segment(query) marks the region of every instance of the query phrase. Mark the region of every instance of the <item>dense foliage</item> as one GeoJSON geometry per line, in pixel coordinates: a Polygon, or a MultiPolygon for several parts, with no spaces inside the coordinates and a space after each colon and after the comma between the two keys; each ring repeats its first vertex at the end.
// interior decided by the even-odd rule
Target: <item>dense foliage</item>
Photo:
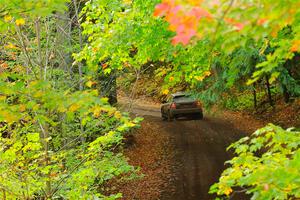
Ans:
{"type": "MultiPolygon", "coordinates": [[[[282,93],[286,102],[290,102],[290,97],[299,97],[299,73],[300,69],[298,52],[300,47],[299,42],[300,13],[298,9],[299,1],[225,1],[172,1],[166,0],[157,6],[154,15],[159,16],[165,16],[165,20],[170,24],[170,29],[176,32],[176,36],[172,40],[175,45],[180,43],[194,47],[204,42],[207,44],[205,49],[203,48],[201,54],[206,56],[205,62],[201,63],[212,70],[214,76],[197,85],[200,90],[204,90],[204,98],[208,103],[225,96],[227,105],[230,97],[224,95],[239,92],[253,92],[254,107],[257,107],[258,89],[262,83],[266,85],[266,92],[270,105],[275,106],[272,97],[272,84],[282,93]],[[207,96],[213,98],[207,100],[207,96]]],[[[218,183],[211,187],[211,193],[223,195],[225,199],[230,198],[237,192],[245,192],[252,195],[252,199],[291,199],[300,197],[299,190],[299,132],[294,132],[290,129],[286,131],[274,125],[270,125],[257,131],[249,138],[244,138],[230,146],[229,149],[234,148],[237,156],[228,162],[231,166],[224,171],[218,183]]],[[[229,107],[237,107],[236,103],[229,107]]]]}
{"type": "Polygon", "coordinates": [[[117,199],[121,194],[110,195],[106,193],[104,185],[106,181],[122,174],[130,177],[134,175],[135,168],[127,164],[127,160],[122,154],[123,135],[138,125],[140,119],[131,119],[126,113],[122,113],[108,103],[109,99],[102,95],[89,73],[89,69],[84,69],[83,63],[73,63],[71,53],[79,51],[83,45],[83,40],[79,23],[79,15],[82,5],[75,0],[71,1],[23,1],[16,0],[12,1],[0,1],[1,13],[0,34],[2,48],[0,52],[0,130],[0,183],[1,199],[117,199]]]}
{"type": "Polygon", "coordinates": [[[107,99],[99,98],[96,91],[75,92],[57,89],[53,88],[49,82],[43,81],[28,81],[23,77],[13,76],[1,73],[1,100],[0,111],[1,115],[0,160],[1,165],[0,172],[1,188],[3,192],[3,198],[12,199],[51,198],[82,199],[102,197],[100,187],[103,182],[122,173],[127,173],[133,170],[127,163],[122,154],[110,150],[118,148],[123,139],[122,134],[130,128],[136,126],[136,124],[107,103],[107,99]]]}
{"type": "MultiPolygon", "coordinates": [[[[242,16],[238,15],[241,4],[236,2],[232,5],[225,1],[219,5],[208,5],[204,2],[202,7],[184,4],[180,1],[167,1],[157,6],[154,15],[166,15],[165,19],[171,24],[168,31],[169,24],[160,19],[152,16],[153,10],[158,1],[150,1],[146,3],[139,1],[93,1],[88,3],[82,13],[83,27],[83,33],[89,37],[89,42],[80,54],[75,55],[78,61],[85,60],[90,68],[95,68],[100,62],[104,73],[116,73],[122,76],[128,73],[134,74],[137,79],[150,68],[150,72],[156,71],[158,84],[162,78],[166,81],[161,90],[155,93],[160,96],[177,90],[180,85],[202,94],[200,98],[208,104],[212,104],[226,96],[240,92],[253,94],[254,104],[259,104],[257,97],[265,90],[267,100],[272,104],[272,88],[277,88],[278,93],[283,94],[287,102],[292,98],[299,96],[299,77],[297,61],[299,57],[296,52],[298,33],[296,28],[298,23],[297,13],[293,13],[285,18],[281,18],[277,21],[276,13],[270,13],[270,16],[259,15],[261,11],[253,13],[249,12],[242,16]],[[193,34],[185,38],[184,46],[180,45],[182,37],[187,33],[186,26],[193,30],[193,34]],[[274,22],[279,23],[275,33],[271,32],[274,22]],[[284,58],[274,58],[276,65],[271,63],[270,56],[278,56],[284,58]],[[286,21],[288,17],[292,18],[290,26],[286,26],[286,21]],[[288,48],[282,44],[284,41],[290,43],[288,48]],[[173,41],[176,46],[172,45],[170,41],[175,38],[177,42],[173,41]],[[236,91],[233,85],[240,85],[236,91]],[[174,38],[173,30],[178,32],[174,38]],[[178,33],[181,28],[184,33],[178,33]],[[246,20],[246,16],[252,20],[246,20]],[[188,12],[186,17],[184,12],[188,12]]],[[[257,5],[244,2],[245,6],[255,9],[257,5]]],[[[283,13],[295,5],[288,5],[278,14],[283,13]]],[[[280,7],[280,3],[271,6],[280,7]]]]}
{"type": "Polygon", "coordinates": [[[223,173],[218,183],[211,187],[210,192],[226,196],[232,196],[237,192],[245,192],[248,194],[252,194],[252,199],[257,199],[261,200],[270,199],[291,199],[300,197],[300,170],[299,166],[300,160],[300,151],[299,147],[300,143],[300,132],[292,129],[285,130],[275,125],[270,124],[267,126],[258,130],[250,137],[246,137],[231,145],[228,149],[233,149],[237,156],[226,163],[230,165],[223,173]],[[233,187],[236,192],[233,193],[233,187]]]}
{"type": "MultiPolygon", "coordinates": [[[[273,96],[283,96],[286,104],[300,96],[300,13],[298,0],[257,0],[253,1],[217,0],[212,1],[200,0],[89,0],[85,1],[69,0],[9,0],[0,0],[0,43],[3,47],[0,52],[0,188],[3,199],[63,198],[67,199],[118,198],[120,194],[109,197],[104,196],[102,185],[108,180],[121,174],[130,174],[135,169],[128,165],[120,150],[123,134],[137,126],[140,119],[133,120],[110,105],[116,101],[117,80],[121,80],[135,89],[140,78],[154,79],[153,91],[143,85],[145,91],[150,91],[163,98],[171,93],[180,89],[189,90],[209,107],[219,101],[227,108],[242,110],[261,107],[267,101],[272,107],[277,106],[273,96]]],[[[229,162],[231,165],[211,191],[221,195],[229,196],[236,187],[243,187],[256,199],[271,199],[278,193],[281,199],[299,196],[299,133],[271,125],[256,132],[252,139],[248,138],[232,145],[238,156],[229,162]],[[271,179],[270,173],[277,174],[276,179],[271,179]],[[256,177],[263,172],[266,176],[256,177]]]]}

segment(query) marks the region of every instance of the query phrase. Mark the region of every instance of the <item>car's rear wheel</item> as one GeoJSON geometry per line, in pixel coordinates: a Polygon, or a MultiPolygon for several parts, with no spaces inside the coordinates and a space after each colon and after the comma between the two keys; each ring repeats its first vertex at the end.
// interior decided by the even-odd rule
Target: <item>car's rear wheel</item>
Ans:
{"type": "Polygon", "coordinates": [[[168,121],[172,121],[172,117],[170,111],[168,111],[167,118],[168,121]]]}
{"type": "Polygon", "coordinates": [[[204,117],[202,112],[198,114],[198,119],[202,120],[204,117]]]}
{"type": "Polygon", "coordinates": [[[167,118],[162,109],[161,112],[161,116],[163,120],[167,120],[167,118]]]}

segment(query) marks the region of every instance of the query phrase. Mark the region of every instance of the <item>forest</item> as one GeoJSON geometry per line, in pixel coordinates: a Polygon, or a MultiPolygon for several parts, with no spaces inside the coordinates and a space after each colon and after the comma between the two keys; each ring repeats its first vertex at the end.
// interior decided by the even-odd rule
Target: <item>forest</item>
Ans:
{"type": "Polygon", "coordinates": [[[300,199],[300,8],[300,0],[92,0],[0,0],[0,199],[6,200],[61,199],[122,199],[122,192],[115,189],[114,182],[141,179],[143,166],[132,165],[126,153],[126,140],[140,130],[147,118],[124,110],[119,100],[120,96],[132,99],[142,96],[157,103],[163,102],[173,93],[186,90],[202,103],[208,116],[218,110],[229,110],[238,113],[246,113],[256,118],[264,118],[265,126],[259,128],[253,133],[232,142],[224,152],[229,151],[235,155],[226,162],[225,168],[208,192],[216,199],[229,199],[236,193],[246,193],[249,198],[257,200],[286,199],[300,199]],[[105,188],[114,188],[112,193],[105,188]]]}

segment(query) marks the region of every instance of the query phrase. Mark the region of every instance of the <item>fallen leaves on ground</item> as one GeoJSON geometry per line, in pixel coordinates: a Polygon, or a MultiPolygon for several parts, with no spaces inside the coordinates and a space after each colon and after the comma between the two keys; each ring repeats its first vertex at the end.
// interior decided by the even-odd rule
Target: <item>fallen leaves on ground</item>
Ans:
{"type": "Polygon", "coordinates": [[[129,159],[129,163],[134,166],[140,166],[143,177],[135,180],[112,183],[115,189],[115,192],[121,192],[124,200],[159,200],[165,191],[174,191],[175,189],[169,180],[173,178],[172,165],[172,161],[174,156],[174,152],[172,152],[172,146],[170,136],[162,130],[159,132],[156,130],[160,130],[159,125],[150,120],[142,122],[142,127],[134,133],[129,142],[130,146],[125,149],[125,154],[129,159]]]}

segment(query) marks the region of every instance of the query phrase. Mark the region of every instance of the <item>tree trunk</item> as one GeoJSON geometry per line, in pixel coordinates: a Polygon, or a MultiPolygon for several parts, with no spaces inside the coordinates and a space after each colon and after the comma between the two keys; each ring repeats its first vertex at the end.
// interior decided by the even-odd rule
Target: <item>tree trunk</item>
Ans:
{"type": "Polygon", "coordinates": [[[268,99],[269,103],[273,108],[274,105],[272,97],[270,85],[269,78],[268,76],[265,76],[266,84],[268,99]]]}
{"type": "Polygon", "coordinates": [[[255,111],[257,108],[257,97],[256,86],[255,88],[256,84],[254,84],[253,87],[253,99],[255,111]]]}
{"type": "Polygon", "coordinates": [[[72,30],[71,23],[70,15],[69,11],[64,11],[66,12],[58,12],[56,13],[57,17],[56,30],[57,28],[56,45],[56,50],[61,60],[60,64],[59,62],[59,67],[63,69],[67,72],[71,69],[72,61],[71,53],[66,51],[72,47],[71,40],[72,36],[71,31],[72,30]]]}
{"type": "Polygon", "coordinates": [[[283,91],[283,95],[285,103],[289,103],[290,101],[290,95],[288,91],[286,86],[284,84],[282,87],[283,91]]]}

